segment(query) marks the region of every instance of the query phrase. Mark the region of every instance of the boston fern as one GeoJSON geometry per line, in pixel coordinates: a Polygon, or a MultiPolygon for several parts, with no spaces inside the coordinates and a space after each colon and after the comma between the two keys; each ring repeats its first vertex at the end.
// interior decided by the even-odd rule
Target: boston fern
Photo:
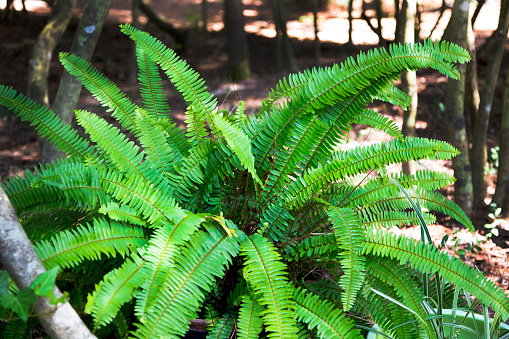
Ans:
{"type": "MultiPolygon", "coordinates": [[[[451,303],[451,285],[476,296],[505,320],[509,315],[509,302],[505,293],[476,271],[432,246],[388,233],[385,229],[401,223],[419,223],[420,219],[395,181],[425,208],[447,214],[472,230],[472,224],[458,206],[434,191],[455,181],[450,175],[424,170],[413,175],[387,174],[387,167],[410,160],[451,158],[459,152],[446,142],[417,138],[404,138],[394,122],[364,107],[377,98],[406,108],[410,99],[392,84],[402,71],[431,67],[454,79],[459,76],[452,63],[469,61],[466,51],[450,43],[429,42],[369,51],[330,68],[308,70],[281,80],[262,104],[257,116],[247,116],[241,102],[234,111],[222,110],[197,73],[168,48],[148,34],[123,24],[120,29],[137,43],[141,105],[135,104],[93,66],[74,55],[60,54],[61,63],[112,113],[120,128],[93,113],[77,109],[76,118],[90,138],[83,138],[51,111],[7,87],[0,86],[0,103],[34,125],[39,133],[67,153],[67,158],[6,181],[4,187],[46,268],[60,266],[59,283],[71,290],[73,306],[90,314],[98,336],[116,328],[120,334],[142,338],[161,337],[176,338],[185,334],[192,319],[203,317],[211,320],[210,338],[228,338],[233,333],[242,338],[309,338],[358,338],[371,321],[395,338],[433,337],[432,321],[422,305],[439,294],[420,290],[423,279],[430,277],[430,286],[442,285],[441,304],[451,303]],[[369,124],[394,136],[393,141],[341,150],[352,123],[369,124]],[[179,129],[173,121],[157,67],[161,67],[187,103],[186,129],[179,129]],[[407,305],[389,303],[382,294],[407,305]],[[438,276],[446,278],[448,284],[436,284],[438,276]]],[[[433,215],[425,211],[421,218],[433,223],[433,215]]]]}

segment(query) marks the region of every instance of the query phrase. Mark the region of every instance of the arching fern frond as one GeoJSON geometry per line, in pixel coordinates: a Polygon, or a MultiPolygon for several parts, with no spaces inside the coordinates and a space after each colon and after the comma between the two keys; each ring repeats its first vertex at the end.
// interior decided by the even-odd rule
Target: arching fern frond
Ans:
{"type": "MultiPolygon", "coordinates": [[[[148,338],[162,332],[166,336],[183,336],[187,331],[190,320],[197,318],[197,312],[207,293],[213,287],[216,278],[224,275],[226,266],[230,264],[232,257],[236,256],[240,248],[236,238],[221,234],[216,227],[205,224],[208,232],[200,231],[196,232],[186,245],[182,247],[178,256],[175,260],[175,266],[171,268],[163,287],[156,297],[150,313],[146,313],[144,322],[138,325],[138,329],[134,335],[139,338],[148,338]]],[[[237,231],[238,236],[244,238],[242,231],[237,231]]]]}
{"type": "Polygon", "coordinates": [[[385,117],[379,113],[371,109],[367,109],[359,116],[353,122],[362,125],[368,125],[374,128],[382,131],[388,134],[393,137],[398,138],[403,138],[403,135],[401,131],[394,121],[385,117]]]}
{"type": "Polygon", "coordinates": [[[206,339],[228,339],[232,337],[232,333],[234,326],[235,320],[232,315],[224,314],[223,317],[218,320],[216,324],[209,332],[206,339]]]}
{"type": "Polygon", "coordinates": [[[261,331],[263,326],[262,315],[264,309],[256,300],[252,295],[247,294],[242,297],[242,303],[240,307],[238,321],[238,328],[237,332],[238,338],[247,339],[256,339],[261,331]]]}
{"type": "Polygon", "coordinates": [[[109,108],[112,112],[112,116],[125,128],[132,129],[134,122],[134,114],[136,106],[122,93],[118,87],[88,62],[74,55],[62,52],[59,56],[60,61],[67,71],[78,79],[102,105],[109,108]]]}
{"type": "Polygon", "coordinates": [[[440,252],[431,244],[424,245],[420,242],[403,236],[398,237],[394,235],[384,231],[368,228],[363,253],[390,257],[423,272],[433,273],[438,271],[443,278],[460,288],[463,288],[483,302],[486,306],[490,305],[495,311],[500,313],[503,319],[509,319],[509,297],[498,287],[490,280],[485,278],[482,273],[475,271],[459,260],[451,257],[445,252],[440,252]]]}
{"type": "Polygon", "coordinates": [[[304,258],[311,258],[318,256],[323,259],[333,259],[337,257],[339,250],[335,235],[333,234],[321,234],[319,235],[314,235],[301,241],[295,247],[289,246],[285,248],[286,254],[285,259],[289,261],[298,261],[304,258]]]}
{"type": "Polygon", "coordinates": [[[346,313],[353,306],[357,294],[363,283],[365,275],[365,258],[359,254],[364,244],[365,232],[357,215],[350,208],[336,208],[331,205],[328,216],[333,228],[334,233],[341,249],[344,250],[338,255],[344,274],[340,279],[339,283],[345,292],[341,295],[342,299],[343,309],[346,313]]]}
{"type": "Polygon", "coordinates": [[[160,118],[170,118],[170,108],[168,104],[162,84],[161,78],[159,74],[159,70],[156,64],[147,55],[143,49],[137,47],[136,52],[137,62],[139,70],[138,79],[140,82],[140,92],[142,99],[143,107],[145,108],[152,118],[156,120],[160,118]]]}
{"type": "Polygon", "coordinates": [[[308,293],[303,289],[297,288],[293,288],[293,297],[295,301],[295,311],[297,320],[301,322],[307,323],[310,328],[316,328],[319,338],[362,338],[360,331],[355,328],[353,321],[337,309],[334,304],[324,300],[320,300],[318,296],[308,293]]]}
{"type": "Polygon", "coordinates": [[[247,281],[253,286],[255,294],[260,304],[266,307],[263,317],[264,324],[269,332],[268,338],[295,338],[297,331],[295,325],[294,314],[292,310],[293,306],[291,294],[291,289],[286,276],[286,266],[281,260],[273,245],[265,238],[255,233],[242,243],[241,253],[246,257],[244,273],[247,281]]]}
{"type": "Polygon", "coordinates": [[[35,249],[43,264],[48,268],[57,266],[66,267],[74,266],[86,259],[92,260],[99,259],[102,253],[113,257],[119,254],[123,257],[130,254],[138,248],[144,246],[147,242],[142,228],[131,226],[124,226],[116,222],[108,222],[103,219],[94,219],[94,226],[80,226],[71,231],[63,231],[55,234],[50,241],[42,241],[35,245],[35,249]]]}
{"type": "Polygon", "coordinates": [[[39,135],[45,138],[59,149],[64,152],[72,158],[84,160],[93,153],[93,149],[85,139],[78,135],[77,131],[72,129],[70,125],[66,124],[52,111],[48,108],[28,98],[22,94],[19,94],[12,88],[0,85],[0,105],[5,106],[16,114],[24,121],[30,121],[35,128],[39,135]]]}
{"type": "Polygon", "coordinates": [[[120,25],[122,33],[123,32],[136,42],[138,47],[144,50],[151,59],[158,64],[167,75],[179,92],[181,92],[189,108],[188,113],[188,131],[187,133],[194,145],[200,143],[207,134],[205,130],[205,119],[207,119],[211,127],[213,134],[218,137],[215,122],[212,116],[217,113],[217,101],[211,94],[207,92],[203,81],[195,71],[191,69],[187,63],[179,58],[173,50],[169,49],[156,39],[145,32],[140,31],[127,24],[120,25]]]}
{"type": "Polygon", "coordinates": [[[111,322],[118,313],[122,305],[132,299],[133,295],[138,287],[142,284],[145,278],[141,273],[141,271],[145,264],[143,260],[135,253],[125,261],[123,265],[119,268],[106,274],[101,282],[97,284],[94,292],[88,296],[87,306],[86,304],[85,312],[92,315],[94,319],[95,328],[99,328],[111,322]]]}

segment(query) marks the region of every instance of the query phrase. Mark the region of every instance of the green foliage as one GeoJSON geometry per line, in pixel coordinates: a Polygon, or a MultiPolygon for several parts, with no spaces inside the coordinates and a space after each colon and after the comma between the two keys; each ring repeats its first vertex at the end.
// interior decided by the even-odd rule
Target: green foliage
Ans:
{"type": "MultiPolygon", "coordinates": [[[[453,63],[469,61],[466,51],[453,44],[426,41],[422,44],[391,45],[389,49],[373,50],[329,68],[307,70],[282,80],[261,105],[258,116],[247,116],[242,102],[231,115],[220,107],[197,73],[153,36],[123,24],[121,30],[137,43],[141,104],[130,101],[120,89],[90,64],[73,55],[61,54],[60,60],[111,113],[121,128],[88,111],[76,110],[77,121],[87,133],[91,143],[64,124],[51,111],[1,85],[0,104],[36,125],[36,129],[70,157],[6,181],[4,187],[45,265],[63,270],[56,279],[67,287],[77,286],[72,295],[77,306],[88,295],[85,312],[90,314],[96,334],[104,336],[115,331],[121,336],[178,338],[186,333],[190,321],[201,315],[211,321],[209,338],[229,338],[235,330],[239,337],[300,338],[359,338],[368,324],[362,318],[374,320],[385,331],[398,338],[433,335],[423,300],[442,297],[442,293],[417,294],[417,286],[427,284],[428,273],[438,272],[452,284],[478,296],[485,305],[491,305],[504,320],[509,316],[509,302],[501,290],[476,272],[431,246],[392,236],[381,230],[397,225],[434,220],[431,210],[445,213],[472,229],[472,224],[458,206],[434,191],[452,183],[453,177],[427,170],[408,176],[387,173],[388,166],[410,160],[451,158],[459,152],[446,142],[417,138],[404,138],[394,122],[365,107],[375,98],[403,106],[408,105],[408,97],[391,84],[401,71],[432,67],[455,79],[458,75],[453,63]],[[351,149],[341,148],[353,123],[367,124],[387,132],[395,140],[351,149]],[[175,127],[157,67],[161,68],[187,103],[186,130],[175,127]],[[393,181],[402,186],[429,211],[419,215],[393,181]],[[408,304],[388,303],[381,294],[408,304]]],[[[449,294],[441,301],[454,299],[449,294]]]]}

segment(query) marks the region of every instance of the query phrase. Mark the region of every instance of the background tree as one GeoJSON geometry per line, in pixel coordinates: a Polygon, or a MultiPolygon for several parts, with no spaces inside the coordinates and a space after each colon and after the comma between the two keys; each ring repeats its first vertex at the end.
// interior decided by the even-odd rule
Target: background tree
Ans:
{"type": "Polygon", "coordinates": [[[486,144],[490,115],[501,63],[508,32],[509,24],[509,0],[502,0],[498,26],[495,34],[494,43],[490,50],[490,55],[483,88],[481,92],[479,108],[476,117],[475,129],[473,134],[472,153],[472,178],[474,194],[474,205],[479,206],[484,205],[484,198],[486,194],[486,185],[485,181],[484,168],[487,161],[487,153],[486,144]]]}
{"type": "Polygon", "coordinates": [[[245,22],[243,11],[243,5],[242,0],[224,0],[224,23],[227,39],[228,65],[228,76],[233,81],[243,80],[249,78],[250,74],[250,68],[249,53],[247,35],[244,28],[245,22]]]}
{"type": "MultiPolygon", "coordinates": [[[[19,289],[28,288],[40,274],[47,271],[35,251],[20,222],[1,184],[0,186],[0,261],[19,289]]],[[[55,306],[50,305],[48,298],[38,298],[34,308],[34,312],[48,335],[52,338],[57,339],[91,339],[95,338],[69,303],[59,304],[55,311],[55,306]]],[[[57,299],[63,294],[55,287],[54,291],[57,299]]]]}
{"type": "Polygon", "coordinates": [[[284,66],[285,67],[291,72],[298,72],[298,67],[292,45],[287,34],[286,21],[281,0],[271,0],[273,16],[273,20],[275,25],[276,33],[275,42],[276,42],[275,46],[276,62],[278,72],[281,72],[284,66]],[[284,61],[284,65],[283,67],[283,59],[284,61]]]}
{"type": "MultiPolygon", "coordinates": [[[[403,135],[410,137],[415,137],[415,126],[417,113],[418,97],[418,90],[416,72],[414,71],[403,71],[401,74],[401,82],[402,90],[410,96],[411,100],[408,110],[404,111],[402,130],[403,135]]],[[[416,0],[403,0],[402,7],[398,19],[401,23],[399,27],[400,30],[396,32],[398,41],[402,43],[411,43],[415,42],[415,24],[417,4],[416,0]]],[[[403,162],[403,172],[406,174],[413,174],[416,170],[415,162],[403,162]]]]}
{"type": "Polygon", "coordinates": [[[509,185],[509,69],[506,76],[504,96],[501,121],[499,149],[499,165],[497,178],[496,189],[492,202],[499,204],[503,204],[503,217],[509,217],[509,195],[507,192],[509,185]]]}
{"type": "MultiPolygon", "coordinates": [[[[448,139],[450,143],[458,149],[461,153],[452,159],[453,168],[456,181],[454,184],[454,201],[464,210],[467,215],[471,215],[473,204],[473,196],[468,143],[464,113],[465,81],[466,67],[465,63],[457,66],[457,69],[460,74],[460,80],[449,79],[447,85],[446,108],[448,139]]],[[[448,26],[455,28],[449,30],[448,40],[455,43],[464,48],[467,48],[468,42],[467,43],[468,27],[470,24],[470,18],[469,13],[470,5],[463,0],[456,0],[454,4],[450,21],[448,26]]]]}
{"type": "Polygon", "coordinates": [[[52,15],[45,26],[40,33],[31,51],[28,68],[27,95],[38,102],[47,106],[50,106],[48,91],[47,81],[50,63],[55,49],[57,45],[67,28],[72,16],[76,4],[76,0],[63,0],[56,3],[52,9],[52,15]]]}
{"type": "MultiPolygon", "coordinates": [[[[90,60],[103,27],[105,19],[109,11],[111,0],[89,0],[87,5],[79,22],[77,30],[70,49],[70,53],[78,56],[85,60],[90,60]]],[[[76,78],[72,76],[67,72],[64,72],[52,107],[54,112],[58,114],[65,123],[71,124],[74,116],[73,112],[77,104],[81,91],[82,86],[76,78]]],[[[54,145],[44,141],[42,148],[42,163],[49,163],[63,156],[63,154],[56,149],[54,145]]]]}

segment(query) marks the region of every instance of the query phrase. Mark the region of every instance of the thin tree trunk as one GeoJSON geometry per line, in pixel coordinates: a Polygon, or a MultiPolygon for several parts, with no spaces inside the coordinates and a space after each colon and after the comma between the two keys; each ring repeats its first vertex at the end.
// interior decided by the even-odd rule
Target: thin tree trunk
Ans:
{"type": "Polygon", "coordinates": [[[486,142],[489,123],[490,113],[503,54],[509,26],[509,0],[503,0],[501,8],[499,22],[494,43],[490,51],[490,57],[488,65],[476,120],[476,127],[474,131],[472,150],[472,175],[474,191],[474,205],[479,206],[484,205],[484,200],[486,193],[486,187],[484,175],[484,169],[487,159],[486,142]]]}
{"type": "MultiPolygon", "coordinates": [[[[460,75],[460,80],[449,79],[447,87],[446,108],[447,121],[448,141],[460,151],[460,154],[452,159],[452,164],[456,181],[454,185],[454,201],[464,210],[467,215],[471,215],[473,204],[473,193],[468,146],[468,140],[465,127],[464,104],[466,65],[461,63],[457,68],[460,75]]],[[[455,43],[464,48],[468,47],[467,44],[468,27],[470,19],[469,14],[469,6],[464,6],[464,0],[456,0],[453,9],[453,14],[449,26],[454,27],[449,34],[450,41],[455,43]]]]}
{"type": "Polygon", "coordinates": [[[315,38],[314,43],[314,47],[315,67],[319,67],[321,63],[321,46],[320,41],[318,35],[318,22],[317,24],[318,18],[318,0],[313,0],[313,14],[314,26],[315,38]]]}
{"type": "MultiPolygon", "coordinates": [[[[499,163],[498,174],[495,193],[492,200],[493,203],[502,204],[506,200],[509,205],[509,194],[507,194],[509,183],[509,71],[506,77],[501,123],[499,149],[499,163]]],[[[509,216],[509,209],[505,209],[503,212],[505,217],[509,216]]]]}
{"type": "Polygon", "coordinates": [[[468,50],[471,57],[471,61],[467,64],[466,85],[466,91],[467,107],[470,117],[471,131],[475,131],[475,125],[478,108],[479,108],[480,98],[478,86],[477,61],[476,49],[475,42],[475,37],[472,26],[472,20],[468,24],[468,50]]]}
{"type": "Polygon", "coordinates": [[[225,0],[224,5],[224,21],[227,38],[228,64],[228,74],[231,81],[239,81],[249,78],[250,74],[250,67],[247,35],[244,28],[244,24],[243,5],[242,0],[225,0]]]}
{"type": "MultiPolygon", "coordinates": [[[[36,253],[30,241],[25,233],[13,208],[2,186],[0,184],[0,260],[10,276],[20,290],[29,287],[38,276],[46,271],[42,263],[36,253]]],[[[68,302],[56,306],[50,304],[48,298],[38,298],[34,307],[34,311],[45,330],[46,334],[55,339],[89,339],[96,338],[88,329],[76,312],[68,302]]],[[[57,299],[63,294],[55,287],[54,291],[57,299]]]]}
{"type": "MultiPolygon", "coordinates": [[[[89,0],[81,18],[69,53],[76,55],[85,60],[90,60],[103,27],[104,22],[109,10],[112,0],[89,0]]],[[[67,72],[64,71],[53,106],[53,110],[66,124],[72,124],[74,115],[73,112],[78,102],[82,86],[78,80],[67,72]]],[[[63,156],[62,152],[58,151],[54,145],[44,142],[42,153],[42,163],[49,163],[63,156]]]]}
{"type": "MultiPolygon", "coordinates": [[[[297,72],[298,68],[293,49],[292,45],[287,33],[286,21],[284,17],[284,12],[282,6],[281,0],[272,0],[272,4],[273,16],[276,29],[276,58],[282,61],[284,56],[284,62],[286,67],[292,72],[297,72]]],[[[282,69],[282,67],[278,67],[278,69],[282,69]]]]}
{"type": "Polygon", "coordinates": [[[275,48],[276,66],[277,72],[282,72],[283,68],[283,58],[282,39],[282,35],[280,25],[277,2],[279,0],[271,0],[273,19],[275,27],[276,34],[275,39],[275,48]]]}
{"type": "Polygon", "coordinates": [[[473,27],[480,11],[482,7],[485,3],[485,0],[478,0],[476,8],[472,17],[471,23],[473,27]]]}
{"type": "MultiPolygon", "coordinates": [[[[409,109],[404,112],[403,119],[402,133],[408,137],[415,137],[415,126],[417,113],[418,95],[418,91],[417,80],[415,71],[402,71],[401,78],[402,90],[410,96],[411,100],[409,109]]],[[[403,0],[402,9],[400,15],[400,20],[402,20],[401,31],[401,43],[413,43],[415,36],[415,21],[416,7],[417,5],[415,0],[403,0]]],[[[403,173],[408,174],[413,174],[416,170],[416,163],[412,161],[403,163],[403,173]]]]}
{"type": "Polygon", "coordinates": [[[353,36],[352,38],[353,32],[353,0],[349,0],[348,3],[348,20],[349,24],[348,39],[348,45],[353,45],[353,36]]]}
{"type": "Polygon", "coordinates": [[[77,0],[63,1],[58,1],[52,11],[52,15],[45,26],[40,33],[35,43],[32,48],[29,61],[28,74],[27,95],[31,98],[40,103],[49,107],[50,105],[48,94],[47,80],[48,76],[50,63],[55,49],[66,29],[72,17],[74,8],[77,0]]]}

